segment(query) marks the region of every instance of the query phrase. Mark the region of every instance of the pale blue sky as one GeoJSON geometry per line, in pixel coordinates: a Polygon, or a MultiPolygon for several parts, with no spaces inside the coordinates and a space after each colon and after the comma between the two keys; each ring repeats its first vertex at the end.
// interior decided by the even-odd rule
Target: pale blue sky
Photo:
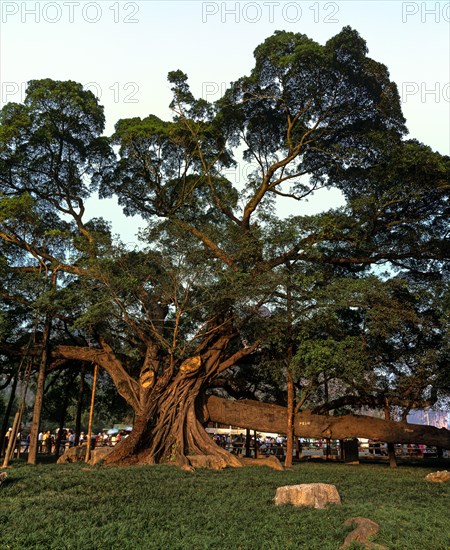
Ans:
{"type": "MultiPolygon", "coordinates": [[[[294,2],[272,1],[265,2],[139,1],[134,2],[106,0],[94,2],[79,0],[17,2],[2,0],[0,22],[0,64],[1,102],[22,100],[25,81],[38,78],[71,79],[82,83],[100,95],[107,118],[107,133],[111,132],[117,119],[154,113],[163,118],[169,118],[170,91],[166,79],[169,70],[180,69],[188,74],[193,92],[216,100],[225,85],[252,70],[254,48],[277,29],[304,33],[322,44],[346,25],[354,26],[367,42],[370,56],[388,66],[393,80],[398,84],[411,136],[446,154],[450,151],[450,10],[448,2],[354,1],[319,2],[309,1],[294,2]]],[[[122,222],[117,208],[110,202],[102,206],[102,216],[116,219],[115,228],[123,234],[126,241],[133,241],[137,222],[122,222]]]]}

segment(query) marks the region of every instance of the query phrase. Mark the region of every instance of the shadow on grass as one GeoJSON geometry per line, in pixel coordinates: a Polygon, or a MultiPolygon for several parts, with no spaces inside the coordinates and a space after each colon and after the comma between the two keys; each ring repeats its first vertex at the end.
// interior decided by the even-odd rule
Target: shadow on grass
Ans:
{"type": "MultiPolygon", "coordinates": [[[[415,459],[411,459],[397,458],[397,464],[399,468],[405,467],[412,468],[418,468],[435,469],[439,470],[444,469],[450,469],[450,459],[446,458],[431,458],[415,459]]],[[[387,458],[383,458],[379,458],[367,459],[361,459],[359,463],[366,465],[374,464],[381,465],[385,465],[389,468],[389,461],[387,458]]]]}
{"type": "MultiPolygon", "coordinates": [[[[38,453],[37,458],[37,464],[57,464],[57,458],[59,458],[54,455],[50,455],[38,453]]],[[[28,462],[28,453],[24,453],[18,458],[13,458],[9,463],[10,465],[27,464],[28,462]]]]}

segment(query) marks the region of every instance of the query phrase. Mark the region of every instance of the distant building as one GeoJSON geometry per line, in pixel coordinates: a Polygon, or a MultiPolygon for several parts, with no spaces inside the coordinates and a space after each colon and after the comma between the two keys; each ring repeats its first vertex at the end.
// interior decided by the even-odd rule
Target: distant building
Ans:
{"type": "Polygon", "coordinates": [[[443,428],[450,429],[450,416],[449,412],[440,411],[422,410],[414,410],[409,413],[407,419],[408,423],[425,425],[434,426],[439,428],[443,428]]]}

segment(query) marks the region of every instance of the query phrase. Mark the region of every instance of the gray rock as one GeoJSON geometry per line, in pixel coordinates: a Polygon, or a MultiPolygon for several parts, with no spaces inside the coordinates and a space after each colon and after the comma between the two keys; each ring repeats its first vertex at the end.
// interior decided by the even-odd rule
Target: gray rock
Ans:
{"type": "Polygon", "coordinates": [[[226,461],[222,458],[218,457],[214,455],[189,455],[187,457],[191,466],[194,468],[206,468],[218,470],[223,469],[227,467],[226,461]]]}
{"type": "Polygon", "coordinates": [[[111,447],[106,446],[102,447],[99,447],[91,451],[91,457],[88,463],[91,465],[93,465],[97,464],[106,458],[114,449],[114,447],[111,447]]]}
{"type": "Polygon", "coordinates": [[[262,457],[257,459],[245,457],[240,457],[239,459],[244,466],[264,466],[280,471],[284,471],[285,469],[284,467],[277,457],[273,455],[268,456],[270,457],[262,457]]]}
{"type": "Polygon", "coordinates": [[[57,463],[58,464],[70,463],[84,461],[86,456],[86,445],[81,446],[77,446],[71,447],[65,451],[65,453],[58,458],[57,463]]]}

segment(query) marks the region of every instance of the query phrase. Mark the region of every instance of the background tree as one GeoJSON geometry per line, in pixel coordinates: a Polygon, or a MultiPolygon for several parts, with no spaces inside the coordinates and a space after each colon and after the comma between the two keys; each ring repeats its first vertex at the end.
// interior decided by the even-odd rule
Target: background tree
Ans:
{"type": "MultiPolygon", "coordinates": [[[[412,408],[425,408],[437,404],[438,396],[446,393],[438,381],[448,368],[448,340],[445,327],[445,319],[439,316],[440,304],[430,305],[430,291],[417,293],[403,279],[394,279],[384,282],[372,277],[359,280],[339,283],[340,300],[332,299],[303,323],[299,336],[297,359],[304,375],[327,380],[333,390],[330,401],[324,399],[312,409],[319,414],[328,411],[358,410],[362,407],[384,410],[386,403],[403,411],[403,420],[412,408]]],[[[332,287],[333,294],[338,289],[332,287]]]]}
{"type": "MultiPolygon", "coordinates": [[[[44,322],[40,330],[43,338],[29,456],[31,462],[35,463],[42,396],[44,387],[48,348],[51,336],[53,312],[50,303],[56,290],[58,272],[75,273],[81,268],[75,266],[82,256],[95,257],[97,243],[90,229],[83,222],[84,200],[90,195],[88,177],[94,182],[101,159],[107,157],[109,151],[106,139],[100,137],[104,122],[103,111],[92,94],[83,91],[81,85],[72,82],[60,83],[48,80],[30,82],[24,104],[9,103],[1,110],[0,157],[1,187],[0,215],[2,244],[9,262],[7,267],[15,284],[19,276],[22,284],[33,278],[38,287],[20,298],[34,309],[36,322],[44,322]],[[51,280],[51,289],[45,288],[51,280]]],[[[19,289],[7,279],[6,292],[12,287],[14,295],[19,289]]]]}

